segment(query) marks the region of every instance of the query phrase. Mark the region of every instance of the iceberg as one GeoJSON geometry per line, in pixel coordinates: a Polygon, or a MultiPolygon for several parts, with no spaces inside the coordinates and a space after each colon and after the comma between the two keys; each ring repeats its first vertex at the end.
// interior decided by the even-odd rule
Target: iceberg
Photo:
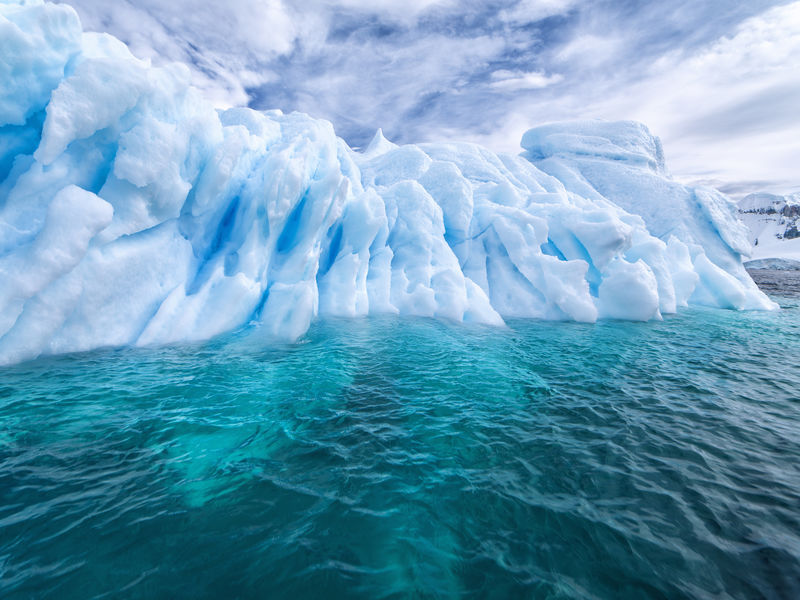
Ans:
{"type": "Polygon", "coordinates": [[[599,318],[651,320],[690,304],[739,309],[775,309],[741,266],[751,247],[731,201],[715,190],[688,188],[669,179],[658,139],[637,123],[584,122],[547,125],[525,133],[521,156],[501,154],[467,143],[392,144],[379,131],[370,145],[358,152],[337,137],[331,123],[301,114],[245,109],[216,110],[189,83],[189,69],[178,64],[158,68],[134,57],[123,43],[106,34],[84,33],[76,13],[69,6],[33,0],[0,0],[0,307],[0,365],[44,355],[113,346],[162,344],[201,340],[246,327],[266,339],[297,340],[318,317],[395,313],[495,325],[516,317],[594,322],[599,318]]]}

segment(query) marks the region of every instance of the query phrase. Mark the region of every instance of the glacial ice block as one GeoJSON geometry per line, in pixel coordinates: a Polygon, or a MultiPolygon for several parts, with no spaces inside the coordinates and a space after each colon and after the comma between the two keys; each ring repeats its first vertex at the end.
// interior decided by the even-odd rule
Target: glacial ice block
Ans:
{"type": "MultiPolygon", "coordinates": [[[[529,130],[523,137],[524,156],[545,172],[558,178],[568,191],[599,203],[609,203],[642,218],[649,233],[665,242],[673,238],[688,246],[699,282],[691,297],[699,304],[750,309],[768,309],[774,306],[758,289],[742,265],[742,257],[748,257],[752,251],[746,226],[739,220],[735,203],[717,190],[709,188],[690,188],[669,178],[660,141],[642,124],[631,122],[576,121],[546,125],[529,130]],[[712,275],[718,268],[739,283],[719,288],[722,280],[712,275]]],[[[651,264],[639,251],[635,243],[625,258],[638,257],[651,264]]]]}
{"type": "Polygon", "coordinates": [[[650,320],[690,303],[738,309],[775,307],[749,279],[740,262],[750,247],[728,199],[714,190],[694,189],[673,182],[667,174],[659,141],[637,123],[584,122],[543,126],[525,134],[523,156],[502,155],[472,144],[395,145],[379,134],[362,153],[338,139],[330,123],[297,113],[259,112],[241,108],[217,112],[191,87],[185,66],[154,67],[133,57],[121,42],[105,35],[83,33],[75,13],[66,5],[0,0],[0,273],[0,365],[42,355],[111,346],[157,344],[203,339],[248,326],[264,338],[297,339],[317,317],[395,313],[501,326],[510,316],[592,322],[600,318],[650,320]]]}

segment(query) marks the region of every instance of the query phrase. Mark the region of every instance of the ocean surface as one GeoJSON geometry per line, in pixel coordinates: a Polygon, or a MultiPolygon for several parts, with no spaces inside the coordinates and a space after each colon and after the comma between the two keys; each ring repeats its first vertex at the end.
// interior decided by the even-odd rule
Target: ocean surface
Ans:
{"type": "Polygon", "coordinates": [[[315,325],[302,344],[265,348],[256,335],[237,335],[200,345],[155,349],[111,350],[51,358],[0,369],[0,599],[201,598],[614,598],[800,599],[800,290],[770,288],[784,310],[766,314],[691,308],[654,323],[604,322],[595,325],[517,321],[505,329],[461,326],[422,319],[395,318],[330,321],[315,325]]]}

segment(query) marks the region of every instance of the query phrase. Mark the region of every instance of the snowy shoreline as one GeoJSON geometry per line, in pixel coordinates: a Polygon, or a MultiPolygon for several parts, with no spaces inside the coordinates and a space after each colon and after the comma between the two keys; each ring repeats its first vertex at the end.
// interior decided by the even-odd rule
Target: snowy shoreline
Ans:
{"type": "Polygon", "coordinates": [[[746,195],[738,204],[739,216],[749,231],[749,239],[753,246],[753,250],[749,260],[745,264],[750,269],[774,268],[779,269],[793,269],[800,268],[800,232],[797,227],[800,223],[800,194],[778,195],[763,193],[746,195]]]}

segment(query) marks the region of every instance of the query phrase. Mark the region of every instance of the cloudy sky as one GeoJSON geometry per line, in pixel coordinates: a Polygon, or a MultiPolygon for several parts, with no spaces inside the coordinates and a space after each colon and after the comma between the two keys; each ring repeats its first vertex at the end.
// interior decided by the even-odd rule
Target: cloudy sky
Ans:
{"type": "Polygon", "coordinates": [[[664,142],[669,167],[679,180],[707,180],[736,195],[753,190],[800,191],[800,1],[756,0],[306,0],[229,0],[225,3],[196,0],[71,0],[87,29],[110,32],[129,44],[137,55],[157,63],[176,60],[192,65],[196,82],[218,106],[240,105],[301,111],[331,120],[340,135],[355,147],[366,143],[378,127],[397,143],[453,139],[479,142],[495,150],[518,152],[521,135],[528,128],[544,122],[573,118],[636,119],[646,123],[664,142]]]}

